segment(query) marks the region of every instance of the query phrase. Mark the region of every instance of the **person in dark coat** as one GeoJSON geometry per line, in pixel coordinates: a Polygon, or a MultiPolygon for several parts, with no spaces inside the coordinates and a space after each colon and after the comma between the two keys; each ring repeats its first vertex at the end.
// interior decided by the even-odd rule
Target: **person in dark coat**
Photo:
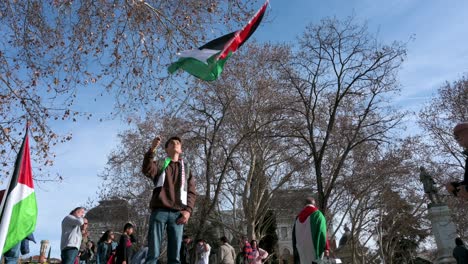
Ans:
{"type": "Polygon", "coordinates": [[[121,236],[117,247],[116,254],[116,259],[115,263],[118,264],[131,264],[131,258],[133,255],[132,249],[133,250],[131,239],[131,235],[132,235],[134,231],[134,226],[130,223],[128,223],[124,225],[124,230],[121,236]]]}
{"type": "Polygon", "coordinates": [[[192,264],[191,258],[191,254],[193,249],[193,245],[192,240],[189,235],[184,235],[183,238],[181,247],[180,252],[180,258],[181,264],[192,264]]]}
{"type": "Polygon", "coordinates": [[[455,242],[456,246],[453,251],[453,257],[456,259],[457,263],[458,264],[468,264],[468,250],[465,246],[461,238],[460,239],[459,237],[455,239],[455,242]]]}
{"type": "Polygon", "coordinates": [[[97,255],[96,260],[97,264],[106,264],[110,258],[112,254],[114,254],[117,247],[117,242],[114,242],[114,232],[111,230],[107,230],[102,236],[98,242],[97,253],[97,255]]]}

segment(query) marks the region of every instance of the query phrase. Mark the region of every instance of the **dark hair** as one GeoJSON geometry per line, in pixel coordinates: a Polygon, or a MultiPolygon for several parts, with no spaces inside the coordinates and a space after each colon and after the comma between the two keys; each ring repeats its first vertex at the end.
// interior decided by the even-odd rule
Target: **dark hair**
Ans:
{"type": "Polygon", "coordinates": [[[183,241],[185,239],[189,239],[191,237],[187,235],[183,235],[183,239],[182,237],[183,241]]]}
{"type": "Polygon", "coordinates": [[[96,246],[94,241],[89,240],[89,241],[87,242],[92,244],[91,249],[91,250],[95,255],[96,251],[96,246]]]}
{"type": "Polygon", "coordinates": [[[253,250],[254,249],[259,250],[258,249],[258,242],[256,240],[252,240],[250,243],[250,244],[253,250]],[[254,245],[254,241],[256,243],[256,247],[254,248],[253,243],[254,245]]]}
{"type": "Polygon", "coordinates": [[[197,243],[201,242],[205,242],[205,240],[203,239],[199,239],[195,242],[197,243]]]}
{"type": "Polygon", "coordinates": [[[455,240],[455,244],[458,246],[463,246],[464,244],[461,238],[459,237],[458,236],[455,240]]]}
{"type": "Polygon", "coordinates": [[[123,230],[124,232],[129,229],[132,228],[134,228],[133,224],[129,223],[126,223],[124,226],[123,230]]]}
{"type": "Polygon", "coordinates": [[[168,148],[170,142],[173,140],[180,141],[178,142],[182,143],[182,140],[178,137],[176,136],[174,136],[172,137],[167,140],[165,144],[165,148],[168,148]]]}
{"type": "Polygon", "coordinates": [[[114,232],[111,230],[106,230],[104,234],[101,237],[98,242],[98,243],[102,243],[106,241],[110,238],[110,235],[114,232]]]}
{"type": "Polygon", "coordinates": [[[310,205],[308,204],[315,205],[316,205],[316,202],[314,198],[312,197],[307,197],[305,200],[305,205],[310,205]]]}
{"type": "Polygon", "coordinates": [[[128,237],[130,237],[130,241],[133,243],[137,243],[137,239],[135,235],[133,234],[132,234],[128,237]]]}
{"type": "Polygon", "coordinates": [[[83,207],[77,207],[71,211],[70,214],[71,215],[72,215],[77,211],[82,209],[85,210],[85,208],[83,207]]]}
{"type": "Polygon", "coordinates": [[[223,243],[227,243],[228,241],[227,237],[226,236],[222,236],[220,239],[223,243]]]}

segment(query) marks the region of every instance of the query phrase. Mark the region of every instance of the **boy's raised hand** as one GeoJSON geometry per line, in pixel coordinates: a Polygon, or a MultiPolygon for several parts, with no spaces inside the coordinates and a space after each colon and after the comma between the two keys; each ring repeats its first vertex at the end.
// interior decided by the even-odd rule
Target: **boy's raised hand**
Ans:
{"type": "Polygon", "coordinates": [[[161,141],[161,137],[160,136],[156,136],[153,140],[151,146],[151,150],[153,151],[159,146],[161,141]]]}

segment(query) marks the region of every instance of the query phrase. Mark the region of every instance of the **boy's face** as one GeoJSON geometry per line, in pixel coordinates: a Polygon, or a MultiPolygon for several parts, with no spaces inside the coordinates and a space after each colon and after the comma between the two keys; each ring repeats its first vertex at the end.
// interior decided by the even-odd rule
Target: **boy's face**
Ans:
{"type": "Polygon", "coordinates": [[[133,234],[134,230],[133,228],[129,228],[128,230],[127,228],[127,234],[129,235],[133,234]]]}
{"type": "Polygon", "coordinates": [[[169,143],[167,149],[166,147],[166,151],[168,155],[172,155],[178,153],[176,154],[181,154],[182,152],[182,145],[180,141],[176,140],[171,140],[169,143]]]}

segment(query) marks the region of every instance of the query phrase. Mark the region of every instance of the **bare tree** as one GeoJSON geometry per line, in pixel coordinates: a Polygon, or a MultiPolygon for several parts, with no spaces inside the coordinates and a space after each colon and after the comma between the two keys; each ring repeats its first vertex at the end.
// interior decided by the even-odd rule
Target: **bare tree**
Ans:
{"type": "Polygon", "coordinates": [[[391,132],[400,122],[402,114],[390,107],[388,103],[390,97],[398,91],[396,75],[405,55],[404,45],[395,42],[389,45],[380,44],[374,35],[368,34],[366,26],[355,24],[352,18],[341,21],[326,18],[318,26],[309,25],[299,39],[299,44],[294,58],[290,64],[284,64],[284,92],[289,99],[289,111],[291,118],[287,124],[290,136],[299,140],[297,146],[312,159],[314,169],[310,176],[315,179],[315,185],[318,195],[319,206],[327,215],[330,205],[330,200],[336,188],[336,182],[352,150],[358,146],[367,142],[381,143],[390,140],[391,132]]]}
{"type": "Polygon", "coordinates": [[[18,1],[0,1],[0,103],[2,120],[0,124],[0,142],[1,162],[5,168],[11,161],[26,120],[31,121],[31,132],[35,141],[34,153],[40,164],[51,165],[54,157],[51,146],[70,139],[72,134],[58,135],[50,124],[56,120],[69,120],[76,121],[78,116],[92,117],[91,113],[81,112],[73,108],[77,94],[86,86],[96,87],[101,94],[108,92],[116,98],[115,112],[132,113],[142,109],[149,110],[169,97],[172,91],[176,92],[182,89],[177,81],[168,86],[162,85],[168,78],[165,68],[178,50],[193,47],[220,33],[221,28],[237,26],[239,21],[244,22],[251,14],[257,1],[177,1],[173,2],[148,0],[149,1],[125,0],[112,1],[70,0],[38,1],[34,0],[18,1]]]}
{"type": "MultiPolygon", "coordinates": [[[[428,166],[434,172],[436,180],[440,183],[446,183],[452,181],[460,181],[463,177],[465,162],[464,157],[462,153],[463,149],[458,145],[453,137],[453,128],[457,123],[468,121],[468,77],[465,75],[452,83],[447,82],[446,84],[439,88],[437,95],[431,101],[419,114],[419,124],[423,128],[425,133],[424,138],[427,145],[427,157],[432,161],[428,166]]],[[[468,237],[468,221],[466,207],[463,200],[458,199],[448,198],[446,201],[453,211],[453,218],[456,222],[458,231],[462,237],[468,237]]]]}

